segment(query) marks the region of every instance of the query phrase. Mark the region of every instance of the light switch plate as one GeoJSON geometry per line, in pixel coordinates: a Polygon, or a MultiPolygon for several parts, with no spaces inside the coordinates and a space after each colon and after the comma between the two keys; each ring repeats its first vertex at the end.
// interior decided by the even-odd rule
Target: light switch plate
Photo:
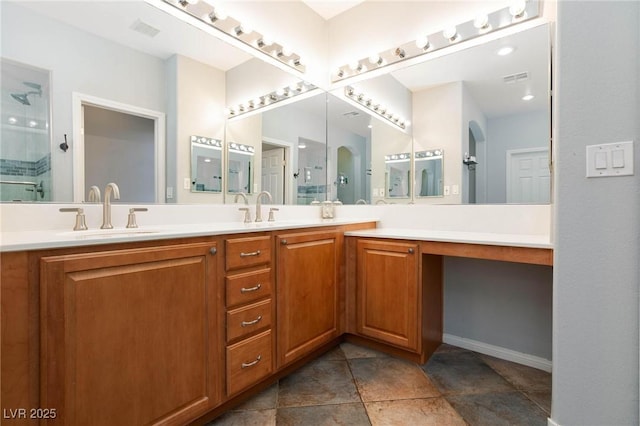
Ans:
{"type": "Polygon", "coordinates": [[[459,195],[459,185],[452,185],[451,190],[452,190],[452,194],[455,195],[459,195]]]}
{"type": "Polygon", "coordinates": [[[445,185],[444,188],[444,195],[446,196],[450,195],[450,187],[449,185],[445,185]]]}
{"type": "Polygon", "coordinates": [[[191,186],[190,179],[185,177],[183,181],[183,188],[186,190],[190,189],[191,186]]]}
{"type": "Polygon", "coordinates": [[[634,174],[633,140],[621,142],[595,145],[590,145],[586,147],[586,177],[607,177],[628,176],[634,174]]]}

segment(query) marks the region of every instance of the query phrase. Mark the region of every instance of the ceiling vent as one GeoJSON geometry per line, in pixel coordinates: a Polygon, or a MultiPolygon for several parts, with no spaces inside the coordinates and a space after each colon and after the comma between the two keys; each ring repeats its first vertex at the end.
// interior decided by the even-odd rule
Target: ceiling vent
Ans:
{"type": "Polygon", "coordinates": [[[529,75],[528,72],[519,72],[521,73],[517,73],[510,75],[504,76],[503,78],[503,82],[509,84],[525,81],[529,79],[529,75]]]}
{"type": "Polygon", "coordinates": [[[152,38],[156,36],[160,31],[160,30],[138,19],[131,25],[131,29],[137,32],[145,35],[152,38]]]}

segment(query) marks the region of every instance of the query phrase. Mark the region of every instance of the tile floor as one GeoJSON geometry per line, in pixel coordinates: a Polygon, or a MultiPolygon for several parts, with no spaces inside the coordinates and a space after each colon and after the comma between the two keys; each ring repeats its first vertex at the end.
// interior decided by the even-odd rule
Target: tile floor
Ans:
{"type": "Polygon", "coordinates": [[[551,377],[549,373],[444,344],[425,365],[414,364],[348,343],[344,343],[323,356],[284,378],[257,396],[212,422],[209,426],[326,425],[435,425],[546,425],[551,403],[551,377]]]}

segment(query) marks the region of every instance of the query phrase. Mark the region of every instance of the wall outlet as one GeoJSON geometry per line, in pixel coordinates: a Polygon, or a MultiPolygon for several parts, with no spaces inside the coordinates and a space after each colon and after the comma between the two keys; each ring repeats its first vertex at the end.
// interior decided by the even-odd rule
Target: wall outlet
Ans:
{"type": "Polygon", "coordinates": [[[444,195],[446,196],[450,195],[450,187],[449,185],[445,185],[444,188],[444,195]]]}
{"type": "Polygon", "coordinates": [[[459,185],[452,185],[451,190],[453,195],[459,195],[459,185]]]}
{"type": "Polygon", "coordinates": [[[379,188],[379,195],[380,197],[384,197],[385,195],[385,188],[379,188]]]}
{"type": "Polygon", "coordinates": [[[183,189],[188,190],[189,190],[191,186],[190,179],[188,178],[184,178],[183,183],[183,189]]]}

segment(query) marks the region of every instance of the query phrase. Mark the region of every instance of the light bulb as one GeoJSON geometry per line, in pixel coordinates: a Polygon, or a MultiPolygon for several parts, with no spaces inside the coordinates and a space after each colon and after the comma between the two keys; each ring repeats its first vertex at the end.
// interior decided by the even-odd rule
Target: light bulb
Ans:
{"type": "Polygon", "coordinates": [[[474,21],[474,27],[479,30],[486,30],[490,28],[489,22],[488,15],[481,15],[477,17],[476,17],[474,21]]]}
{"type": "Polygon", "coordinates": [[[377,54],[372,54],[368,59],[371,64],[375,64],[380,65],[382,64],[382,58],[377,54]]]}
{"type": "Polygon", "coordinates": [[[428,38],[425,36],[419,36],[416,40],[416,47],[419,49],[427,50],[430,46],[428,38]]]}
{"type": "Polygon", "coordinates": [[[443,36],[451,42],[455,42],[458,37],[458,35],[457,30],[455,26],[447,28],[442,32],[443,36]]]}
{"type": "Polygon", "coordinates": [[[285,56],[290,56],[294,53],[293,52],[289,46],[283,46],[281,50],[282,54],[285,56]]]}
{"type": "Polygon", "coordinates": [[[517,0],[509,7],[509,11],[513,18],[518,19],[523,17],[525,13],[526,9],[526,1],[524,0],[517,0]]]}
{"type": "Polygon", "coordinates": [[[284,95],[285,93],[284,89],[282,88],[278,88],[280,89],[277,89],[275,93],[276,93],[276,95],[280,97],[284,95]]]}
{"type": "Polygon", "coordinates": [[[360,66],[359,61],[353,61],[348,64],[348,65],[350,69],[354,71],[358,71],[360,66]]]}

